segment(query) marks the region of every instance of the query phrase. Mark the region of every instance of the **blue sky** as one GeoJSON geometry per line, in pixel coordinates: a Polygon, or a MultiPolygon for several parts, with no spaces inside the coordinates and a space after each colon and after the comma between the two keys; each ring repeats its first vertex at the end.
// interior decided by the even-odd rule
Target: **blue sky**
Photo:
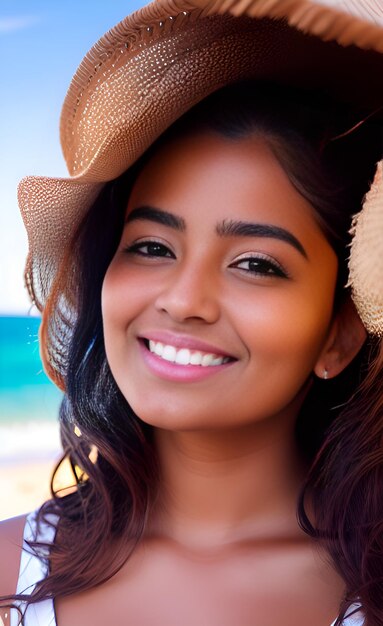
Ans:
{"type": "Polygon", "coordinates": [[[16,191],[18,181],[25,175],[34,174],[53,176],[66,176],[66,170],[59,144],[59,117],[62,103],[71,78],[84,55],[94,42],[111,27],[132,11],[146,3],[141,0],[83,1],[33,0],[0,0],[0,56],[2,60],[1,79],[2,83],[0,103],[0,170],[1,174],[0,197],[0,314],[12,313],[28,314],[29,304],[23,285],[23,270],[27,249],[26,237],[17,206],[16,191]]]}

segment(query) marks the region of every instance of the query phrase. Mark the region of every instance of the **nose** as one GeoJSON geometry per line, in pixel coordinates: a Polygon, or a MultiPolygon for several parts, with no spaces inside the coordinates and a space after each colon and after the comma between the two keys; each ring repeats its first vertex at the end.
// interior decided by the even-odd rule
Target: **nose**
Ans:
{"type": "Polygon", "coordinates": [[[157,295],[155,306],[158,311],[167,313],[175,322],[183,322],[187,320],[199,320],[211,324],[217,321],[220,316],[220,308],[218,294],[219,280],[215,273],[206,269],[195,265],[191,264],[180,266],[174,270],[157,295]]]}

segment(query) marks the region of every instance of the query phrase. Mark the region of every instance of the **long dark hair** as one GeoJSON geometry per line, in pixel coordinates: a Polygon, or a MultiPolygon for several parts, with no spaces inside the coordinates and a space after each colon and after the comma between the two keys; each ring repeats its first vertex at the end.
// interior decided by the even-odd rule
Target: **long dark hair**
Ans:
{"type": "MultiPolygon", "coordinates": [[[[61,433],[64,453],[72,465],[75,487],[70,494],[52,492],[52,499],[43,505],[37,515],[40,522],[53,512],[59,519],[56,539],[50,550],[50,573],[25,600],[31,602],[81,591],[107,580],[121,567],[142,537],[157,489],[158,471],[151,429],[135,415],[115,383],[106,358],[103,337],[100,293],[104,275],[118,244],[128,197],[137,173],[153,151],[172,135],[182,136],[199,128],[206,128],[235,141],[250,134],[263,136],[297,189],[311,204],[320,226],[339,257],[339,273],[335,307],[348,295],[345,288],[351,216],[360,210],[364,196],[372,180],[376,162],[383,155],[380,127],[368,122],[343,139],[334,139],[359,120],[345,106],[336,104],[326,97],[259,83],[251,83],[224,88],[203,101],[172,126],[133,167],[118,179],[106,185],[80,225],[56,277],[44,310],[41,337],[46,366],[52,377],[66,388],[60,412],[61,433]]],[[[303,528],[327,549],[346,584],[347,592],[342,603],[338,625],[351,603],[359,601],[362,605],[368,626],[383,626],[383,497],[383,394],[383,354],[380,341],[370,337],[359,355],[341,376],[326,383],[315,380],[297,421],[297,438],[301,450],[311,467],[298,504],[298,517],[303,528]],[[304,509],[308,499],[314,518],[309,518],[304,509]]],[[[38,554],[42,547],[37,541],[33,546],[38,554]]]]}

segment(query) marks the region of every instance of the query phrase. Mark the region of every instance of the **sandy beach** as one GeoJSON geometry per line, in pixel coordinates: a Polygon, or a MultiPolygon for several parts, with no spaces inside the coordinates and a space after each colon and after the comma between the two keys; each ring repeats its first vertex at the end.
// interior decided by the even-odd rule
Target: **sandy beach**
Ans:
{"type": "MultiPolygon", "coordinates": [[[[7,463],[0,464],[0,519],[5,519],[32,511],[39,507],[44,501],[50,497],[50,484],[52,472],[56,464],[57,457],[43,460],[32,460],[24,462],[11,461],[7,463]]],[[[58,476],[55,486],[62,488],[70,485],[73,481],[71,471],[68,465],[63,465],[58,476]]]]}
{"type": "MultiPolygon", "coordinates": [[[[32,511],[41,505],[43,501],[50,497],[50,483],[53,470],[59,460],[61,453],[58,424],[56,420],[27,421],[21,418],[0,423],[0,519],[4,519],[32,511]]],[[[63,470],[60,474],[60,480],[67,479],[68,471],[63,470]]]]}

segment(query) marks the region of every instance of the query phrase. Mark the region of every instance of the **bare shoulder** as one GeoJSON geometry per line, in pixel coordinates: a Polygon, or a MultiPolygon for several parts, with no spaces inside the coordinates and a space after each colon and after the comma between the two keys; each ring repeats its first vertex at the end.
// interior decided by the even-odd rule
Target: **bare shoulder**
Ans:
{"type": "Polygon", "coordinates": [[[26,515],[17,517],[0,522],[0,596],[14,594],[16,590],[18,576],[20,563],[23,534],[26,519],[26,515]]]}

